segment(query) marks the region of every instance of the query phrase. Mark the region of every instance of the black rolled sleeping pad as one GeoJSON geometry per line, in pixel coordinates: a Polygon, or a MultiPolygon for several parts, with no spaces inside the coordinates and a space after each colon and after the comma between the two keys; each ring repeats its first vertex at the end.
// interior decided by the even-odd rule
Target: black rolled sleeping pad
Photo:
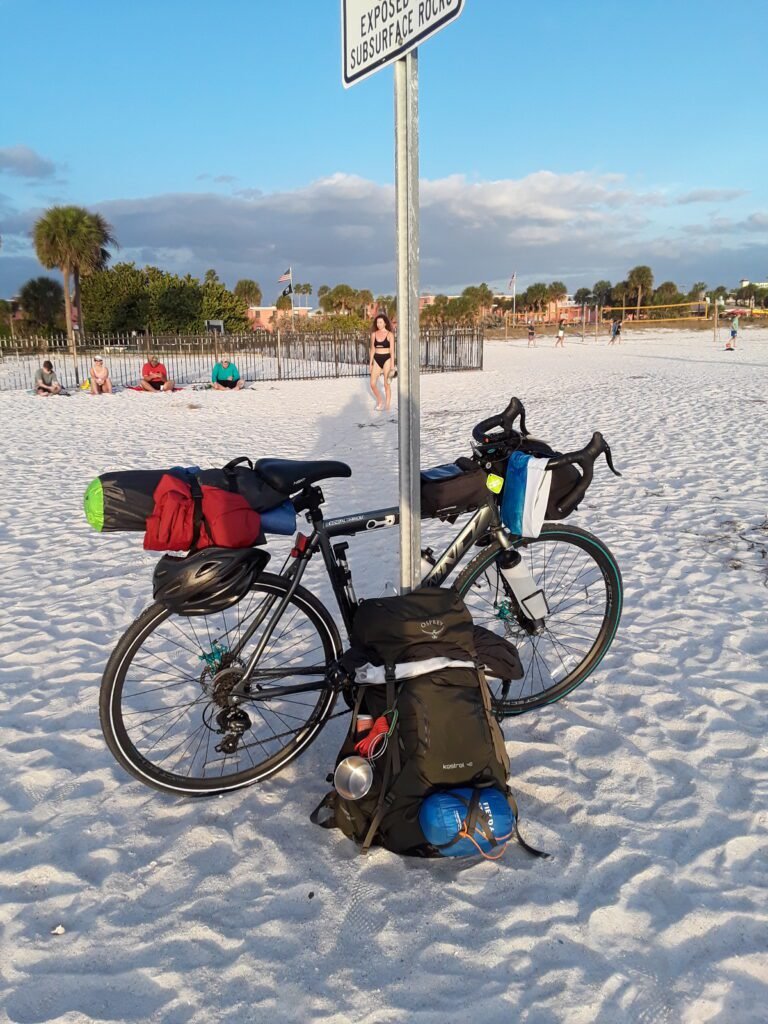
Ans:
{"type": "MultiPolygon", "coordinates": [[[[102,486],[104,523],[102,528],[103,532],[127,531],[144,532],[146,528],[146,520],[152,515],[154,508],[154,493],[163,476],[169,474],[185,480],[187,473],[183,468],[174,467],[170,469],[152,470],[134,470],[106,473],[99,477],[102,486]]],[[[255,511],[262,511],[280,504],[287,496],[277,491],[264,481],[256,471],[245,467],[239,467],[229,473],[221,469],[200,470],[194,474],[201,485],[212,486],[230,489],[229,481],[234,480],[238,492],[243,495],[255,511]]]]}

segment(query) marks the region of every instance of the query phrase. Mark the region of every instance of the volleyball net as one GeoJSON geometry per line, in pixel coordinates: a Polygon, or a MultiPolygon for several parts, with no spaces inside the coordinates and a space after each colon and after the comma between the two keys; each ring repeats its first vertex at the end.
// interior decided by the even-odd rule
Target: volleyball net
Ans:
{"type": "Polygon", "coordinates": [[[711,320],[714,312],[710,302],[702,300],[663,304],[633,306],[604,306],[601,311],[601,322],[608,326],[613,320],[622,320],[622,327],[640,327],[665,323],[675,323],[695,321],[706,322],[711,320]]]}

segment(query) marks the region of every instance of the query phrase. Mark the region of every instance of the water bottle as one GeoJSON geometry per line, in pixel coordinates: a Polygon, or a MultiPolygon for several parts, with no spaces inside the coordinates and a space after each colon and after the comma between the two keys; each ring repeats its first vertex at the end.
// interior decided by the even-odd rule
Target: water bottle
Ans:
{"type": "Polygon", "coordinates": [[[522,557],[516,552],[511,552],[510,556],[516,556],[516,561],[511,557],[503,559],[511,564],[505,565],[501,563],[499,570],[515,596],[523,612],[531,619],[535,621],[540,621],[545,619],[549,612],[544,592],[533,579],[522,557]]]}

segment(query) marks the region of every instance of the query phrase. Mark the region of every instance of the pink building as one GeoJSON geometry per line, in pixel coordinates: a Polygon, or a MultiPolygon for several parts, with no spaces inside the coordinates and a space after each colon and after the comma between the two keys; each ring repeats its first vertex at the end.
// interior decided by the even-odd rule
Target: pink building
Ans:
{"type": "Polygon", "coordinates": [[[247,310],[247,315],[253,330],[266,330],[271,332],[275,329],[278,316],[290,319],[292,315],[294,319],[306,319],[312,311],[310,307],[295,306],[293,310],[278,310],[274,304],[270,306],[250,306],[247,310]]]}

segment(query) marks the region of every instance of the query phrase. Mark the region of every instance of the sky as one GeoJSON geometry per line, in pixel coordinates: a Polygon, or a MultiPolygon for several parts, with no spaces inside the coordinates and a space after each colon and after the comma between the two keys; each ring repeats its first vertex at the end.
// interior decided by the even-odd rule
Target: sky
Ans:
{"type": "MultiPolygon", "coordinates": [[[[0,0],[0,296],[12,294],[28,278],[42,272],[29,238],[35,219],[51,204],[79,204],[105,215],[121,245],[113,257],[200,276],[212,266],[231,287],[242,276],[259,280],[267,302],[279,294],[277,278],[290,265],[296,281],[370,288],[376,294],[395,291],[393,68],[385,68],[346,91],[341,84],[340,0],[134,0],[129,4],[92,0],[0,0]]],[[[600,279],[621,280],[636,263],[650,264],[658,282],[725,284],[768,279],[768,151],[764,123],[768,78],[764,41],[765,0],[647,0],[630,12],[608,0],[556,0],[529,6],[506,0],[465,0],[464,12],[419,49],[420,291],[453,293],[480,280],[504,291],[513,271],[520,289],[537,280],[563,280],[571,291],[600,279]]]]}

